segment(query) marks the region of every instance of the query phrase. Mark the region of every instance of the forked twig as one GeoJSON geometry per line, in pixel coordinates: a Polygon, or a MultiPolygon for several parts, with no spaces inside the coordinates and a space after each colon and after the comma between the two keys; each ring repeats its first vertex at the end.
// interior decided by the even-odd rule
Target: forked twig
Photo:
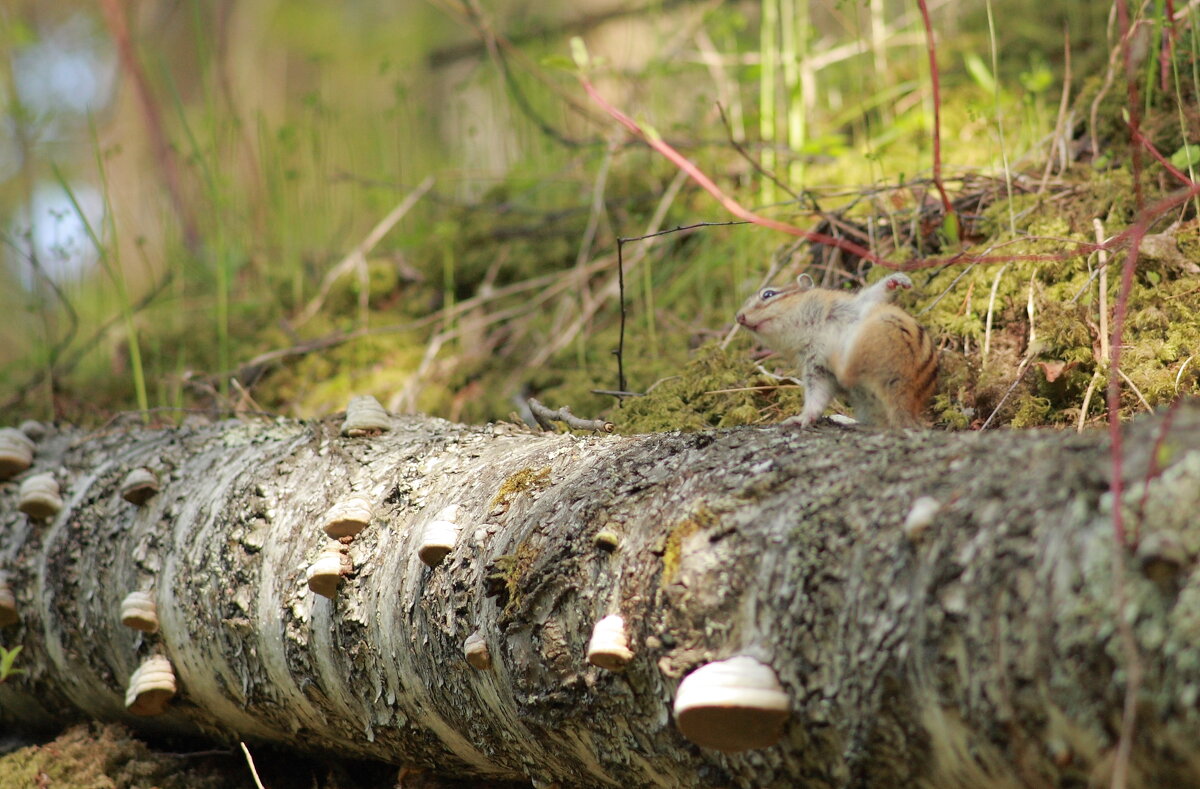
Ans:
{"type": "Polygon", "coordinates": [[[530,397],[527,401],[530,411],[540,426],[546,430],[552,429],[552,422],[556,421],[565,423],[570,429],[597,431],[612,433],[616,427],[613,423],[602,419],[583,419],[572,414],[568,406],[563,406],[557,409],[551,409],[541,403],[537,399],[530,397]]]}

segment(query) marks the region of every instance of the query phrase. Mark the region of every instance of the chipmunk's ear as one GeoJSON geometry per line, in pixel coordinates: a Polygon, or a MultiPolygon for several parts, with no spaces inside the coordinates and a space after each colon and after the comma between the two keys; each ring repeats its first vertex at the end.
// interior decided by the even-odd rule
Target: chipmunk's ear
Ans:
{"type": "Polygon", "coordinates": [[[801,291],[805,291],[814,287],[814,282],[810,275],[806,273],[798,276],[796,281],[798,286],[801,291]]]}

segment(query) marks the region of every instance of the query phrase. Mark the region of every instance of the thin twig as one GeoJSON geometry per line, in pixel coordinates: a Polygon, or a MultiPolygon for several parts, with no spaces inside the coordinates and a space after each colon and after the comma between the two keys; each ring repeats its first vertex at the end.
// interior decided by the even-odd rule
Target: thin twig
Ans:
{"type": "Polygon", "coordinates": [[[1080,409],[1080,413],[1077,423],[1077,432],[1082,433],[1085,424],[1087,412],[1098,381],[1102,374],[1101,370],[1098,366],[1093,375],[1085,393],[1084,399],[1080,409]]]}
{"type": "Polygon", "coordinates": [[[555,421],[564,422],[570,429],[597,431],[612,433],[616,427],[613,423],[602,419],[583,419],[572,414],[568,406],[562,406],[557,409],[551,409],[541,403],[537,399],[530,397],[527,401],[531,413],[542,428],[548,430],[552,427],[551,423],[555,421]]]}
{"type": "Polygon", "coordinates": [[[1001,278],[1008,265],[1006,262],[997,272],[994,278],[989,298],[988,306],[985,323],[985,333],[982,351],[981,366],[986,366],[989,353],[993,321],[995,301],[1001,278]]]}
{"type": "MultiPolygon", "coordinates": [[[[1072,78],[1071,65],[1070,27],[1064,22],[1063,28],[1064,36],[1064,70],[1059,109],[1054,130],[1051,139],[1051,148],[1046,158],[1046,164],[1036,193],[1040,195],[1045,191],[1054,161],[1053,153],[1055,149],[1065,149],[1066,143],[1064,136],[1064,122],[1070,106],[1069,98],[1072,78]]],[[[1061,170],[1066,170],[1066,161],[1061,163],[1061,170]]]]}
{"type": "MultiPolygon", "coordinates": [[[[292,328],[301,326],[317,314],[336,281],[348,272],[357,269],[363,279],[366,271],[366,255],[416,203],[434,184],[434,176],[428,176],[391,211],[373,227],[360,243],[326,274],[316,295],[292,322],[292,328]]],[[[363,294],[368,294],[365,279],[361,284],[363,294]]]]}
{"type": "Polygon", "coordinates": [[[258,789],[265,789],[259,777],[252,757],[249,750],[244,741],[239,741],[239,744],[244,754],[253,778],[255,785],[258,789]]]}
{"type": "Polygon", "coordinates": [[[1139,400],[1148,412],[1153,412],[1154,409],[1140,390],[1128,375],[1122,370],[1116,370],[1124,382],[1128,384],[1139,400]]]}
{"type": "Polygon", "coordinates": [[[1018,369],[1017,375],[1010,386],[988,418],[981,427],[980,430],[986,430],[1017,386],[1019,385],[1033,357],[1028,353],[1023,359],[1018,369]]]}

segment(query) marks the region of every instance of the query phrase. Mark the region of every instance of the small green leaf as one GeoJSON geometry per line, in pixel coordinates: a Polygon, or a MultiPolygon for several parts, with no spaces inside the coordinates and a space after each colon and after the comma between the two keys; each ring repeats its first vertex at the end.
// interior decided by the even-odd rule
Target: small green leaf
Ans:
{"type": "Polygon", "coordinates": [[[947,242],[952,246],[957,246],[960,242],[960,232],[958,216],[955,212],[950,212],[945,217],[942,224],[942,232],[947,242]]]}
{"type": "Polygon", "coordinates": [[[1183,146],[1170,157],[1170,161],[1172,165],[1181,170],[1185,170],[1189,168],[1200,164],[1200,143],[1191,143],[1185,142],[1183,146]]]}
{"type": "Polygon", "coordinates": [[[581,37],[577,36],[573,36],[570,40],[570,49],[575,65],[580,69],[587,69],[589,62],[589,57],[586,45],[581,37]]]}
{"type": "Polygon", "coordinates": [[[964,61],[967,71],[977,84],[986,92],[990,94],[995,95],[997,88],[996,81],[988,68],[977,54],[973,53],[968,53],[964,55],[964,61]]]}
{"type": "Polygon", "coordinates": [[[575,61],[562,54],[551,54],[545,56],[540,59],[540,63],[543,67],[564,70],[573,72],[576,71],[575,61]]]}
{"type": "Polygon", "coordinates": [[[0,646],[0,682],[6,680],[9,676],[24,673],[24,669],[14,669],[13,665],[17,657],[24,647],[19,645],[10,650],[0,646]]]}

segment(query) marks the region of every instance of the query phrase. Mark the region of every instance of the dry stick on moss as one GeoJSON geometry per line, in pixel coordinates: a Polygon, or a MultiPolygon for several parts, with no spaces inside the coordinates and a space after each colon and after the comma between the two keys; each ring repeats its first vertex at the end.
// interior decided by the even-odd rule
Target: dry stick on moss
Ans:
{"type": "Polygon", "coordinates": [[[980,431],[986,430],[1016,388],[1020,383],[1033,357],[1031,354],[1027,353],[1022,360],[1020,364],[1015,378],[993,411],[980,428],[980,431]]]}
{"type": "Polygon", "coordinates": [[[316,295],[292,322],[292,328],[302,326],[319,312],[336,281],[350,271],[358,271],[360,283],[360,317],[362,324],[366,326],[366,300],[369,296],[368,277],[366,255],[412,208],[421,197],[432,188],[435,179],[429,175],[389,213],[375,225],[367,235],[335,266],[326,274],[316,295]]]}
{"type": "Polygon", "coordinates": [[[1007,262],[996,272],[991,289],[985,323],[985,333],[981,361],[981,366],[986,366],[987,360],[989,354],[994,312],[994,307],[998,289],[1002,275],[1008,267],[1007,262]]]}
{"type": "MultiPolygon", "coordinates": [[[[1086,419],[1087,412],[1097,384],[1109,359],[1108,314],[1108,286],[1107,282],[1108,252],[1102,247],[1097,250],[1097,273],[1099,281],[1098,303],[1100,358],[1096,360],[1096,368],[1085,394],[1077,424],[1077,432],[1082,432],[1086,419]]],[[[1098,244],[1103,242],[1105,232],[1102,221],[1098,218],[1093,218],[1093,226],[1096,240],[1098,244]]],[[[1076,300],[1083,291],[1076,295],[1076,300]]]]}
{"type": "Polygon", "coordinates": [[[1054,152],[1058,150],[1060,158],[1060,173],[1065,171],[1067,167],[1067,141],[1064,137],[1064,123],[1070,104],[1070,90],[1072,81],[1070,35],[1068,25],[1064,22],[1063,28],[1064,40],[1064,69],[1063,82],[1060,98],[1060,103],[1054,131],[1051,138],[1051,146],[1046,158],[1046,162],[1036,194],[1041,195],[1046,189],[1054,161],[1054,152]]]}
{"type": "MultiPolygon", "coordinates": [[[[241,379],[249,377],[257,368],[282,360],[336,347],[351,341],[370,336],[419,330],[445,319],[454,318],[468,311],[500,299],[532,290],[538,290],[545,294],[553,295],[567,288],[570,283],[560,271],[523,280],[494,290],[489,293],[480,294],[440,309],[422,318],[403,324],[370,328],[362,328],[347,332],[339,332],[286,348],[265,352],[250,359],[233,371],[221,372],[220,376],[235,376],[241,379]]],[[[607,257],[587,264],[585,274],[590,275],[611,265],[611,258],[607,257]]]]}
{"type": "Polygon", "coordinates": [[[1150,404],[1147,399],[1133,381],[1123,370],[1117,370],[1122,380],[1129,386],[1143,406],[1146,408],[1147,412],[1153,412],[1153,408],[1150,404]]]}
{"type": "Polygon", "coordinates": [[[545,430],[550,430],[554,426],[550,423],[557,421],[565,423],[570,429],[597,431],[612,433],[615,428],[614,423],[601,419],[583,419],[572,414],[568,406],[563,406],[557,409],[550,409],[536,399],[531,397],[527,401],[530,411],[540,426],[545,430]]]}

